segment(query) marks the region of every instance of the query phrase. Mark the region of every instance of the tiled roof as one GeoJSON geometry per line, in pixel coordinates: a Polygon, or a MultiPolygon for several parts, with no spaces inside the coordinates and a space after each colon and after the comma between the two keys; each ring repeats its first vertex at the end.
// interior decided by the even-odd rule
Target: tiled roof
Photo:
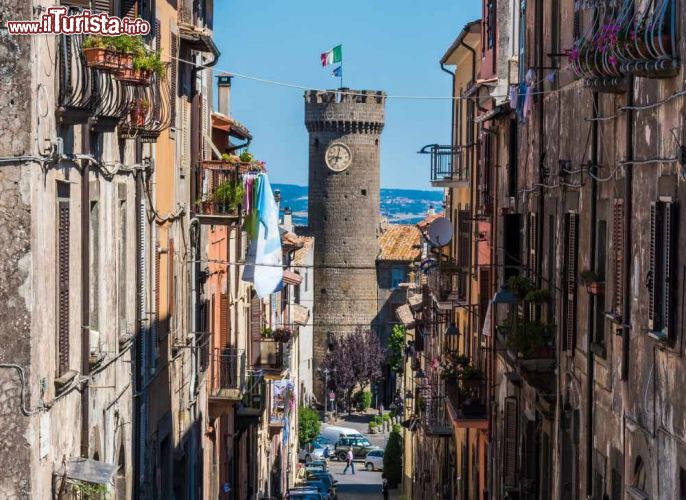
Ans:
{"type": "Polygon", "coordinates": [[[429,225],[436,219],[444,216],[443,213],[435,213],[433,214],[428,214],[423,220],[416,224],[416,227],[420,229],[419,230],[423,232],[427,230],[429,225]]]}
{"type": "Polygon", "coordinates": [[[413,261],[418,260],[421,256],[420,231],[412,225],[388,224],[383,227],[383,231],[379,239],[380,249],[378,260],[397,261],[413,261]]]}
{"type": "Polygon", "coordinates": [[[304,243],[303,238],[299,237],[294,233],[282,230],[281,237],[282,246],[286,249],[292,250],[302,248],[304,243]]]}
{"type": "Polygon", "coordinates": [[[300,238],[303,242],[303,247],[295,251],[292,261],[292,266],[300,266],[305,264],[307,257],[308,253],[313,251],[314,241],[314,237],[301,236],[300,238]]]}

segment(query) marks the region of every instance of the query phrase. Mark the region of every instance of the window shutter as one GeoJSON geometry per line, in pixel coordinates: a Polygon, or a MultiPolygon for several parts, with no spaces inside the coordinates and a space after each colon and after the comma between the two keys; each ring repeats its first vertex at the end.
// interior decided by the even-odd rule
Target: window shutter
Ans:
{"type": "Polygon", "coordinates": [[[660,290],[659,286],[655,286],[659,275],[657,255],[657,247],[659,227],[661,221],[658,204],[653,201],[650,208],[650,242],[649,259],[648,292],[649,296],[648,313],[648,326],[650,330],[656,330],[660,320],[656,321],[657,316],[656,309],[659,301],[658,294],[660,290]]]}
{"type": "Polygon", "coordinates": [[[160,317],[160,278],[161,262],[160,245],[158,241],[155,245],[154,282],[154,300],[155,322],[155,328],[153,329],[154,339],[153,347],[155,350],[159,339],[159,332],[161,324],[160,317]]]}
{"type": "Polygon", "coordinates": [[[121,0],[120,13],[120,17],[128,17],[132,18],[137,17],[138,13],[138,0],[121,0]]]}
{"type": "Polygon", "coordinates": [[[170,321],[174,314],[175,304],[175,291],[174,282],[175,278],[174,269],[174,241],[171,237],[168,242],[168,251],[167,255],[168,263],[168,312],[170,321]]]}
{"type": "Polygon", "coordinates": [[[615,199],[613,210],[613,221],[612,244],[614,267],[614,279],[613,302],[614,312],[616,316],[621,317],[622,307],[623,279],[624,268],[623,264],[624,254],[624,199],[615,199]]]}
{"type": "Polygon", "coordinates": [[[220,331],[220,344],[221,348],[229,347],[230,318],[229,320],[230,307],[229,294],[222,294],[220,300],[220,323],[219,327],[220,331]]]}
{"type": "Polygon", "coordinates": [[[676,248],[677,240],[676,236],[677,204],[670,202],[664,202],[663,226],[664,224],[662,243],[662,249],[664,253],[664,269],[663,274],[662,293],[664,301],[663,308],[663,330],[668,337],[671,332],[673,313],[673,292],[677,286],[676,277],[674,272],[676,261],[676,248]]]}
{"type": "Polygon", "coordinates": [[[503,450],[503,482],[506,487],[516,487],[516,481],[517,475],[516,471],[517,461],[517,441],[518,425],[517,421],[518,415],[518,403],[516,399],[512,397],[508,397],[505,401],[504,416],[504,427],[503,431],[504,435],[503,450]]]}
{"type": "Polygon", "coordinates": [[[564,313],[564,337],[566,350],[573,351],[575,346],[576,322],[577,288],[576,278],[577,274],[578,240],[578,214],[574,213],[569,213],[565,215],[566,222],[565,249],[566,249],[564,282],[566,287],[565,292],[564,313]]]}
{"type": "Polygon", "coordinates": [[[92,0],[92,10],[95,12],[101,12],[110,14],[114,14],[113,9],[113,0],[92,0]]]}
{"type": "Polygon", "coordinates": [[[69,201],[58,201],[58,254],[57,258],[58,262],[58,375],[61,376],[69,369],[69,307],[70,303],[69,298],[69,287],[70,275],[69,271],[70,251],[70,238],[69,234],[70,224],[70,212],[69,201]]]}
{"type": "MultiPolygon", "coordinates": [[[[532,283],[536,283],[537,257],[538,238],[537,213],[532,211],[528,216],[528,240],[527,244],[528,248],[527,261],[528,275],[532,283]]],[[[533,303],[529,305],[529,317],[533,320],[536,316],[537,305],[533,303]]]]}
{"type": "Polygon", "coordinates": [[[253,341],[257,341],[261,340],[262,315],[261,302],[258,296],[253,292],[253,295],[251,299],[250,316],[250,327],[251,337],[253,341]]]}
{"type": "MultiPolygon", "coordinates": [[[[176,107],[177,103],[178,59],[178,42],[177,35],[171,32],[170,49],[171,58],[170,65],[170,87],[171,109],[171,124],[172,128],[176,128],[176,107]]],[[[188,133],[187,131],[183,131],[183,133],[188,133]]]]}

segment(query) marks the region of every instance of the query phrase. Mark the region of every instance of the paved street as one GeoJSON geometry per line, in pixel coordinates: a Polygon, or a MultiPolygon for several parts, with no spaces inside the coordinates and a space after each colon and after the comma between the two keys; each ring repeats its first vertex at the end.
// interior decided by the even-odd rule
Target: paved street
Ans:
{"type": "MultiPolygon", "coordinates": [[[[363,460],[355,460],[356,475],[351,474],[350,469],[344,476],[345,463],[333,459],[328,468],[338,482],[338,499],[343,500],[372,499],[382,499],[381,488],[381,471],[365,471],[363,460]]],[[[384,448],[388,434],[377,434],[371,435],[367,434],[368,423],[374,413],[356,414],[339,418],[334,425],[354,428],[366,436],[373,445],[384,448]]],[[[397,490],[392,490],[389,498],[400,498],[397,490]]]]}

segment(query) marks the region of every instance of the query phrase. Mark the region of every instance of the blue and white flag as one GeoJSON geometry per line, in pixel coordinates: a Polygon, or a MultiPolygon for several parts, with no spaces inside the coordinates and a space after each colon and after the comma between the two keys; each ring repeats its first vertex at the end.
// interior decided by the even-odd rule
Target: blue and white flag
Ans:
{"type": "Polygon", "coordinates": [[[333,70],[332,75],[334,77],[342,77],[343,75],[342,65],[337,67],[333,70]]]}

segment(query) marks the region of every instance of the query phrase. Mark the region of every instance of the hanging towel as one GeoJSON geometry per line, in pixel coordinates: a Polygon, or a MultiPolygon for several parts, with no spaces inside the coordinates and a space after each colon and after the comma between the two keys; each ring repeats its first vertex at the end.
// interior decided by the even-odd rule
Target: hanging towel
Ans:
{"type": "MultiPolygon", "coordinates": [[[[257,195],[255,199],[255,207],[257,214],[257,240],[250,243],[254,245],[254,258],[253,283],[258,297],[263,298],[277,291],[282,283],[283,277],[281,240],[278,221],[278,210],[268,178],[266,174],[259,174],[258,181],[257,195]]],[[[248,265],[244,273],[249,276],[248,265]]]]}

